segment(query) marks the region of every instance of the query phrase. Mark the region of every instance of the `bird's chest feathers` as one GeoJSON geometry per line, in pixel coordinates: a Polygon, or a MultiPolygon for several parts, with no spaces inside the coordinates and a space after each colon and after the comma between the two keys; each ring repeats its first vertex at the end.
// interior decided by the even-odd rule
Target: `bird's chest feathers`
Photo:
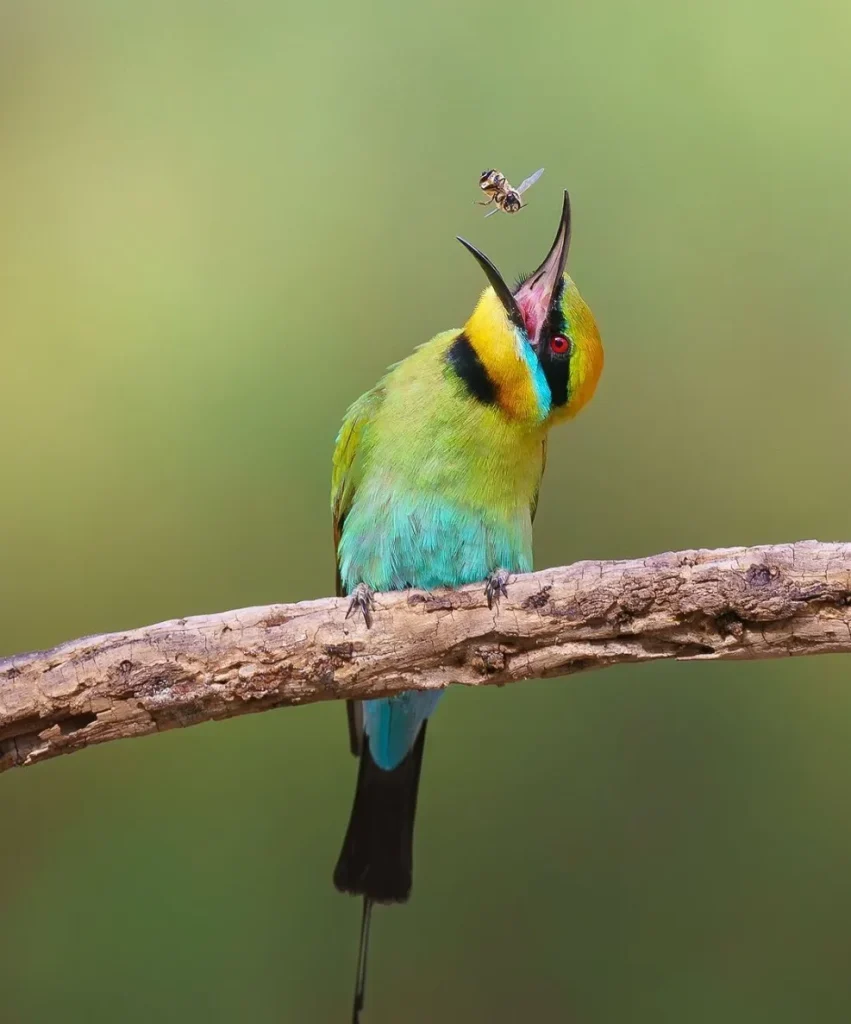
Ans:
{"type": "Polygon", "coordinates": [[[341,576],[348,591],[361,581],[378,590],[417,588],[430,589],[484,580],[490,572],[500,567],[517,572],[531,571],[532,566],[532,535],[529,511],[516,509],[507,515],[484,514],[445,498],[398,491],[392,499],[376,491],[355,504],[346,522],[339,550],[341,576]]]}
{"type": "Polygon", "coordinates": [[[345,524],[339,553],[341,573],[347,588],[364,581],[376,589],[433,588],[483,580],[490,572],[499,567],[518,572],[532,569],[532,537],[530,505],[541,474],[541,435],[528,433],[507,422],[496,410],[472,406],[461,410],[438,410],[416,429],[389,431],[379,439],[345,524]]]}

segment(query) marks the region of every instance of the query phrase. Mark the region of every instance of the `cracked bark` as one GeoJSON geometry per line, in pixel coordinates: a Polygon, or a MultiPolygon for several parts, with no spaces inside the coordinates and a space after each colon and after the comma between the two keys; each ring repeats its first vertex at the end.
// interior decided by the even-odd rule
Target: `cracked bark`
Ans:
{"type": "Polygon", "coordinates": [[[385,696],[409,689],[507,683],[533,678],[563,676],[616,664],[671,658],[682,660],[758,659],[851,651],[851,544],[809,542],[782,545],[669,553],[634,561],[589,561],[512,578],[506,599],[489,611],[483,585],[430,593],[411,591],[377,594],[373,628],[367,630],[362,619],[346,618],[347,600],[331,599],[254,608],[176,620],[124,632],[86,637],[55,648],[0,660],[0,770],[27,765],[94,744],[273,708],[325,700],[385,696]]]}

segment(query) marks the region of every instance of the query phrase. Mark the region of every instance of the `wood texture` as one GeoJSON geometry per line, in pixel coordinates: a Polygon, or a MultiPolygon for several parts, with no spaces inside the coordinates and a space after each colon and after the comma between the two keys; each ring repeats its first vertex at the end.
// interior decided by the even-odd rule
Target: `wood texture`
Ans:
{"type": "Polygon", "coordinates": [[[851,652],[851,544],[801,542],[784,545],[670,553],[633,561],[590,561],[513,578],[501,607],[488,610],[482,585],[430,593],[411,591],[377,594],[373,628],[367,630],[361,618],[345,618],[348,601],[338,598],[241,610],[176,620],[125,632],[85,637],[50,650],[0,660],[0,770],[27,765],[93,744],[277,707],[351,697],[373,697],[458,683],[468,685],[496,684],[569,674],[621,663],[670,658],[685,660],[750,659],[851,652]]]}

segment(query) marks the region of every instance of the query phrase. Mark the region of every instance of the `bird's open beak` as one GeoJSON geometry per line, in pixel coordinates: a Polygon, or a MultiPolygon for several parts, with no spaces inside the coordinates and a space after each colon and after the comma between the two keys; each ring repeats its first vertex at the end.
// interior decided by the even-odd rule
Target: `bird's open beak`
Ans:
{"type": "Polygon", "coordinates": [[[533,347],[537,350],[543,329],[554,309],[561,299],[563,278],[568,254],[571,232],[571,212],[568,192],[565,191],[561,218],[555,239],[545,260],[513,293],[513,298],[522,316],[526,332],[533,347]]]}
{"type": "Polygon", "coordinates": [[[473,256],[482,268],[497,296],[502,304],[509,319],[516,328],[525,331],[525,323],[512,293],[499,272],[490,259],[468,241],[458,235],[458,239],[473,256]]]}
{"type": "Polygon", "coordinates": [[[537,348],[543,327],[554,307],[560,301],[562,281],[570,243],[571,219],[569,196],[565,190],[561,219],[555,239],[544,262],[512,293],[493,263],[479,250],[463,238],[457,238],[475,258],[483,270],[513,325],[526,333],[533,346],[537,348]]]}

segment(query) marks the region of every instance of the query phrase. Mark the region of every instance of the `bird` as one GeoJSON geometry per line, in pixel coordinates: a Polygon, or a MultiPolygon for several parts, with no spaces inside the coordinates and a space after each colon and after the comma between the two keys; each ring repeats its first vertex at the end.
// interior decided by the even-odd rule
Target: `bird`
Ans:
{"type": "MultiPolygon", "coordinates": [[[[457,238],[482,268],[488,283],[463,328],[443,331],[390,368],[383,378],[349,407],[337,438],[332,467],[332,503],[338,596],[349,596],[348,612],[356,628],[370,628],[379,612],[374,595],[378,592],[482,584],[489,607],[509,597],[510,575],[532,571],[532,531],[547,454],[549,428],[575,416],[593,397],[603,366],[603,348],[596,320],[565,269],[571,237],[571,203],[566,190],[556,236],[542,264],[510,288],[489,258],[466,239],[457,238]]],[[[444,691],[408,691],[386,698],[347,702],[349,746],[359,761],[353,806],[333,878],[336,889],[363,899],[352,1022],[358,1024],[364,1007],[370,923],[374,905],[406,903],[412,888],[414,822],[427,726],[444,691]]]]}

